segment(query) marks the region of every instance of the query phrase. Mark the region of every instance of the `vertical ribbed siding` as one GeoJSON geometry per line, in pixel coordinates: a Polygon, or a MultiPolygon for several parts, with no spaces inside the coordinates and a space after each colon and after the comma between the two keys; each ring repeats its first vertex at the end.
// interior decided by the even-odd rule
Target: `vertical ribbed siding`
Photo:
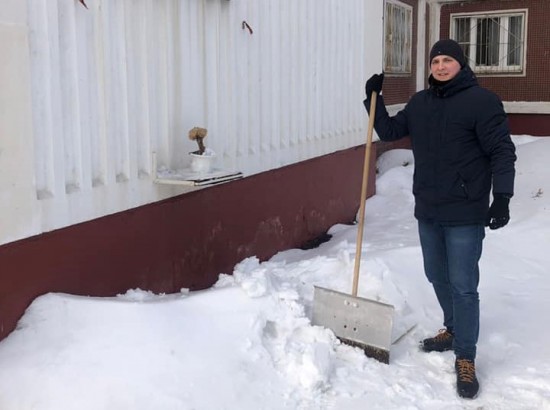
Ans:
{"type": "Polygon", "coordinates": [[[53,151],[54,144],[53,139],[53,131],[54,111],[52,103],[53,85],[51,81],[42,81],[42,78],[51,79],[54,71],[52,59],[53,45],[49,43],[49,38],[55,34],[50,34],[49,20],[45,1],[37,2],[29,10],[28,20],[29,24],[29,35],[32,40],[29,45],[30,54],[33,61],[31,78],[32,84],[34,107],[33,105],[34,141],[35,154],[34,159],[36,192],[38,200],[52,197],[54,193],[54,181],[55,177],[53,151]]]}
{"type": "Polygon", "coordinates": [[[166,190],[161,192],[151,182],[151,151],[157,151],[159,163],[178,168],[188,165],[187,152],[197,149],[187,137],[187,131],[196,125],[208,128],[207,146],[217,152],[218,167],[242,170],[247,176],[363,143],[364,113],[361,104],[365,65],[365,17],[366,0],[245,0],[237,1],[193,0],[93,0],[88,11],[73,0],[27,0],[32,71],[36,190],[37,198],[43,202],[43,229],[52,229],[171,196],[166,190]],[[243,21],[252,28],[251,34],[243,21]]]}

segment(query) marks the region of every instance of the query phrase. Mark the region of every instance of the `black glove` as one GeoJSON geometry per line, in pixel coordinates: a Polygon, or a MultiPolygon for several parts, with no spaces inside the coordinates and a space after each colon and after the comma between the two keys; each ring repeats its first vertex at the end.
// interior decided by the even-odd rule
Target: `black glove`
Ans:
{"type": "Polygon", "coordinates": [[[509,208],[509,204],[510,198],[503,194],[494,194],[494,199],[490,207],[485,224],[487,226],[492,230],[498,229],[504,226],[508,223],[510,219],[509,208]]]}
{"type": "Polygon", "coordinates": [[[371,95],[373,91],[377,93],[378,94],[381,92],[384,78],[384,73],[380,73],[382,74],[375,74],[369,79],[367,81],[365,85],[365,91],[368,99],[371,95]]]}

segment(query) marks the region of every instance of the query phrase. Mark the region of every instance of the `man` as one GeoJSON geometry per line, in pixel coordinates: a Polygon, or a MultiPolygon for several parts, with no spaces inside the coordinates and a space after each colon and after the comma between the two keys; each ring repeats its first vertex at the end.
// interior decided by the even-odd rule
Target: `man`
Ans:
{"type": "MultiPolygon", "coordinates": [[[[390,118],[381,95],[377,100],[374,127],[382,140],[391,141],[410,135],[415,162],[413,189],[425,274],[432,285],[442,310],[445,328],[435,336],[421,341],[421,348],[424,352],[454,350],[458,394],[465,398],[475,398],[479,389],[475,368],[476,347],[479,331],[478,262],[481,256],[486,227],[498,230],[509,222],[509,201],[513,194],[515,149],[511,140],[506,116],[500,99],[493,93],[479,86],[473,72],[467,64],[461,47],[454,40],[440,40],[431,48],[429,88],[413,95],[403,110],[390,118]],[[491,186],[494,200],[489,208],[491,186]]],[[[372,92],[381,93],[384,73],[374,75],[367,81],[365,106],[369,111],[372,92]]]]}

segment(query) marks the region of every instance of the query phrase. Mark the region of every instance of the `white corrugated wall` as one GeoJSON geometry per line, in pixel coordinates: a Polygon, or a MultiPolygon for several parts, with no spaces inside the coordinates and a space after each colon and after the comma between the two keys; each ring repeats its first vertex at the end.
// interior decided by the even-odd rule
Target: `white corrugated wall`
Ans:
{"type": "MultiPolygon", "coordinates": [[[[362,144],[366,119],[362,105],[364,79],[381,67],[382,2],[365,0],[86,0],[89,10],[74,0],[26,0],[30,100],[28,110],[32,118],[31,144],[20,155],[31,156],[33,180],[27,184],[33,195],[17,196],[20,201],[32,197],[33,205],[27,208],[26,226],[9,226],[0,230],[0,244],[180,194],[191,188],[157,186],[152,183],[151,152],[157,151],[159,163],[175,169],[188,165],[187,153],[197,148],[187,137],[188,130],[197,125],[209,130],[206,145],[217,153],[217,167],[242,171],[246,176],[362,144]]],[[[0,191],[10,187],[0,179],[0,191]]]]}

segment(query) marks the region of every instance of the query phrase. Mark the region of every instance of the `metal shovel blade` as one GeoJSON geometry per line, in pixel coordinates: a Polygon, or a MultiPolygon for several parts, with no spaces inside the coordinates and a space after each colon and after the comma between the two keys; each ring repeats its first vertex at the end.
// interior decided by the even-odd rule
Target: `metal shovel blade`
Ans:
{"type": "Polygon", "coordinates": [[[392,331],[394,307],[391,305],[359,297],[320,287],[315,286],[312,319],[312,324],[330,328],[342,342],[363,349],[366,355],[384,363],[389,364],[390,347],[392,342],[392,331]]]}

